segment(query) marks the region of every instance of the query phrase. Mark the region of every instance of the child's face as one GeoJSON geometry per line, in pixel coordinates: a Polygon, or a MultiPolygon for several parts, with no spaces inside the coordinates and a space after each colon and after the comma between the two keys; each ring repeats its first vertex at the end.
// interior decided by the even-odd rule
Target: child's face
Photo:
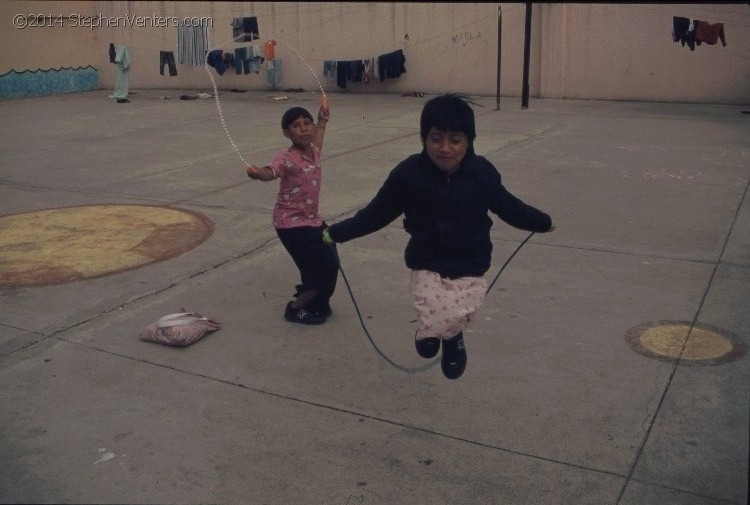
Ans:
{"type": "Polygon", "coordinates": [[[463,132],[446,131],[442,131],[432,127],[427,134],[424,143],[427,154],[434,164],[445,174],[450,175],[454,173],[459,167],[469,147],[469,142],[467,136],[463,132]]]}
{"type": "Polygon", "coordinates": [[[314,137],[314,124],[312,120],[306,117],[300,117],[290,123],[287,129],[283,130],[284,135],[291,140],[294,145],[300,147],[306,147],[310,145],[314,137]]]}

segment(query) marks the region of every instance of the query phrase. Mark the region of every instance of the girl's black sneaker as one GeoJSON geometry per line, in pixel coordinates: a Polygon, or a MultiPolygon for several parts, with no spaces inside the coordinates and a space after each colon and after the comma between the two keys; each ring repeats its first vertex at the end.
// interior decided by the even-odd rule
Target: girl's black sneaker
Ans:
{"type": "Polygon", "coordinates": [[[415,346],[418,354],[425,359],[429,359],[435,357],[439,351],[441,343],[439,338],[435,337],[426,337],[428,338],[419,339],[415,340],[415,346]]]}
{"type": "Polygon", "coordinates": [[[292,302],[289,302],[286,307],[284,317],[288,321],[300,324],[313,325],[318,325],[326,322],[326,318],[309,311],[304,307],[296,309],[292,308],[292,302]]]}
{"type": "Polygon", "coordinates": [[[450,339],[442,340],[442,345],[443,351],[441,363],[442,372],[447,379],[458,379],[463,373],[466,367],[467,361],[467,356],[462,332],[459,333],[450,339]]]}

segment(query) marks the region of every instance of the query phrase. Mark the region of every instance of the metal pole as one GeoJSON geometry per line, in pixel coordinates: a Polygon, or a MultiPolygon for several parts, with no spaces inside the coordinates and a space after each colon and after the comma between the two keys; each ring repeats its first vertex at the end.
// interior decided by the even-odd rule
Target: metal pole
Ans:
{"type": "Polygon", "coordinates": [[[527,109],[529,100],[529,60],[530,56],[531,32],[532,2],[526,2],[525,27],[524,55],[523,74],[522,105],[522,109],[527,109]]]}
{"type": "Polygon", "coordinates": [[[497,73],[496,106],[496,110],[500,110],[501,84],[501,58],[502,36],[502,3],[498,3],[498,28],[497,39],[498,39],[497,46],[497,73]]]}

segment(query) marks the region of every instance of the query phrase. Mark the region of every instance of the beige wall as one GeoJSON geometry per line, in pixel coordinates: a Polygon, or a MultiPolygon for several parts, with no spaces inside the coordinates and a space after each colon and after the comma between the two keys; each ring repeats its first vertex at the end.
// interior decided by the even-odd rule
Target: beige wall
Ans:
{"type": "Polygon", "coordinates": [[[750,11],[750,4],[737,4],[540,4],[541,30],[541,94],[546,97],[621,100],[632,100],[750,104],[750,11]],[[727,45],[701,45],[693,51],[671,40],[672,19],[674,15],[713,22],[722,22],[725,26],[727,45]]]}
{"type": "MultiPolygon", "coordinates": [[[[327,91],[337,92],[336,81],[323,78],[323,61],[368,58],[400,49],[405,50],[407,73],[397,79],[347,85],[350,92],[399,92],[419,90],[428,93],[455,91],[494,97],[497,86],[498,3],[284,2],[140,2],[98,1],[90,2],[0,2],[0,74],[14,70],[90,64],[98,68],[101,88],[113,88],[116,71],[108,58],[109,43],[128,45],[132,56],[131,88],[156,88],[210,91],[211,83],[202,66],[178,65],[178,77],[161,76],[158,71],[159,50],[177,51],[177,28],[142,27],[13,29],[10,20],[16,12],[43,14],[77,13],[144,20],[155,16],[169,20],[200,16],[210,21],[211,46],[215,48],[233,49],[230,21],[234,17],[257,16],[262,39],[278,39],[277,56],[283,59],[283,87],[317,89],[316,79],[291,48],[295,49],[312,68],[327,91]]],[[[750,98],[750,4],[590,4],[534,3],[530,76],[531,97],[747,104],[750,98]],[[693,52],[670,39],[673,15],[725,23],[727,47],[701,45],[693,52]]],[[[525,7],[523,3],[502,3],[502,95],[521,95],[525,7]]],[[[220,88],[267,89],[265,66],[260,74],[214,76],[220,88]]]]}
{"type": "Polygon", "coordinates": [[[95,35],[92,30],[79,29],[75,30],[67,30],[60,28],[58,23],[63,22],[58,14],[79,13],[90,16],[94,11],[93,3],[85,1],[64,1],[36,2],[6,1],[0,3],[0,75],[14,69],[18,71],[93,65],[99,66],[99,60],[93,40],[95,35]],[[20,28],[14,27],[14,17],[19,15],[26,16],[32,14],[52,14],[56,16],[41,20],[24,20],[29,26],[17,24],[20,28]]]}

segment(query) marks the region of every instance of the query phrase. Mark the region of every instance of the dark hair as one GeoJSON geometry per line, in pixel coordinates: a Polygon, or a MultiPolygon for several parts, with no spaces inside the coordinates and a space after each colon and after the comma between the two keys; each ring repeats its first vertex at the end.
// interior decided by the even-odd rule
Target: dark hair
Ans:
{"type": "Polygon", "coordinates": [[[465,133],[471,147],[476,136],[474,113],[469,104],[470,100],[462,95],[449,93],[430,99],[424,106],[420,120],[420,134],[423,142],[426,138],[429,130],[433,127],[441,131],[453,131],[465,133]]]}
{"type": "Polygon", "coordinates": [[[281,122],[282,129],[288,129],[289,125],[293,122],[299,118],[306,118],[314,122],[313,117],[309,111],[301,107],[292,107],[283,114],[281,122]]]}

